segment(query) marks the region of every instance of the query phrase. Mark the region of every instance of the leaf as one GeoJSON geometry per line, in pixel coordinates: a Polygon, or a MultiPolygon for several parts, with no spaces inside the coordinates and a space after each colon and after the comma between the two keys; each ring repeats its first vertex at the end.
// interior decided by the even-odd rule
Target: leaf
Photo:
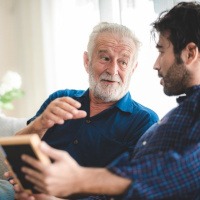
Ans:
{"type": "Polygon", "coordinates": [[[10,110],[14,108],[13,104],[11,103],[16,99],[17,99],[21,98],[24,94],[24,92],[20,89],[15,89],[15,88],[5,93],[4,95],[0,96],[0,108],[10,110]]]}

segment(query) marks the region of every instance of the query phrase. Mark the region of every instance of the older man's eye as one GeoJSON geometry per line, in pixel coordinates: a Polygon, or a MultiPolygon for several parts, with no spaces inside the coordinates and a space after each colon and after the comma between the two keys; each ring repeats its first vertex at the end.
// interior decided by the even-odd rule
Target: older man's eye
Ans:
{"type": "Polygon", "coordinates": [[[122,61],[122,65],[126,65],[128,64],[124,61],[122,61]]]}
{"type": "Polygon", "coordinates": [[[127,62],[123,61],[122,62],[121,60],[120,65],[123,69],[127,68],[128,64],[127,62]]]}
{"type": "Polygon", "coordinates": [[[109,57],[101,57],[101,59],[105,61],[109,61],[110,60],[109,57]]]}

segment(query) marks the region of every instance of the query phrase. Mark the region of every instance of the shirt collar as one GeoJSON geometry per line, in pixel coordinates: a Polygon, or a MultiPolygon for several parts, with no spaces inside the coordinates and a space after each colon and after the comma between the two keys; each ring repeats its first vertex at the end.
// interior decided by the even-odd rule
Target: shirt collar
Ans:
{"type": "Polygon", "coordinates": [[[87,91],[81,90],[80,90],[76,93],[73,95],[78,98],[87,97],[89,96],[89,89],[85,90],[87,91]]]}
{"type": "Polygon", "coordinates": [[[74,99],[77,100],[82,104],[86,101],[90,102],[89,101],[89,89],[85,90],[84,92],[84,90],[80,90],[76,93],[74,95],[74,99]]]}
{"type": "Polygon", "coordinates": [[[130,93],[131,92],[127,92],[125,96],[120,99],[115,105],[115,107],[117,107],[121,110],[125,112],[129,112],[131,113],[133,108],[132,99],[130,93]]]}
{"type": "MultiPolygon", "coordinates": [[[[131,107],[133,107],[132,103],[132,99],[130,93],[131,92],[128,92],[124,95],[126,96],[124,96],[112,107],[117,107],[121,110],[125,112],[129,112],[131,113],[133,108],[131,107]]],[[[77,94],[77,97],[80,98],[80,102],[84,101],[84,99],[88,99],[89,101],[89,89],[88,89],[83,93],[81,93],[77,94]]]]}
{"type": "Polygon", "coordinates": [[[186,89],[185,94],[184,94],[180,96],[176,99],[177,103],[181,104],[180,103],[182,102],[194,93],[198,90],[200,90],[200,85],[197,85],[193,86],[189,88],[186,89]]]}

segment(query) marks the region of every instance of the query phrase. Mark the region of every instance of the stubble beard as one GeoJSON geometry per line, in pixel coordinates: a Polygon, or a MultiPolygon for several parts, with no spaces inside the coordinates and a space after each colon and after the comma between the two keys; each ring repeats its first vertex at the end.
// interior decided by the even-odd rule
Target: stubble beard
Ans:
{"type": "Polygon", "coordinates": [[[184,64],[182,60],[178,62],[177,59],[175,61],[169,69],[165,77],[163,77],[164,83],[164,93],[169,96],[173,96],[183,94],[187,88],[190,80],[190,76],[189,72],[184,64]]]}

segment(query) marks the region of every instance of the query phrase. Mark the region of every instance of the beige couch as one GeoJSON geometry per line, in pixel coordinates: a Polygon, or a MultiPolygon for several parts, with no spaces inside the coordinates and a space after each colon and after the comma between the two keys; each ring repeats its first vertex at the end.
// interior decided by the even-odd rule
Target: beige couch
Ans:
{"type": "MultiPolygon", "coordinates": [[[[8,117],[4,115],[0,115],[0,137],[11,136],[15,134],[15,133],[27,125],[26,124],[27,119],[25,118],[20,118],[8,117]]],[[[7,167],[4,163],[4,158],[1,151],[0,152],[0,179],[4,179],[4,177],[3,175],[6,170],[7,172],[7,167]]]]}
{"type": "MultiPolygon", "coordinates": [[[[4,115],[0,115],[0,137],[11,136],[13,135],[19,130],[26,126],[26,122],[28,120],[24,118],[20,118],[8,117],[4,115]]],[[[9,170],[7,168],[7,167],[4,162],[4,157],[1,151],[0,152],[0,200],[14,200],[14,191],[12,186],[6,179],[5,181],[4,173],[9,170]]]]}

